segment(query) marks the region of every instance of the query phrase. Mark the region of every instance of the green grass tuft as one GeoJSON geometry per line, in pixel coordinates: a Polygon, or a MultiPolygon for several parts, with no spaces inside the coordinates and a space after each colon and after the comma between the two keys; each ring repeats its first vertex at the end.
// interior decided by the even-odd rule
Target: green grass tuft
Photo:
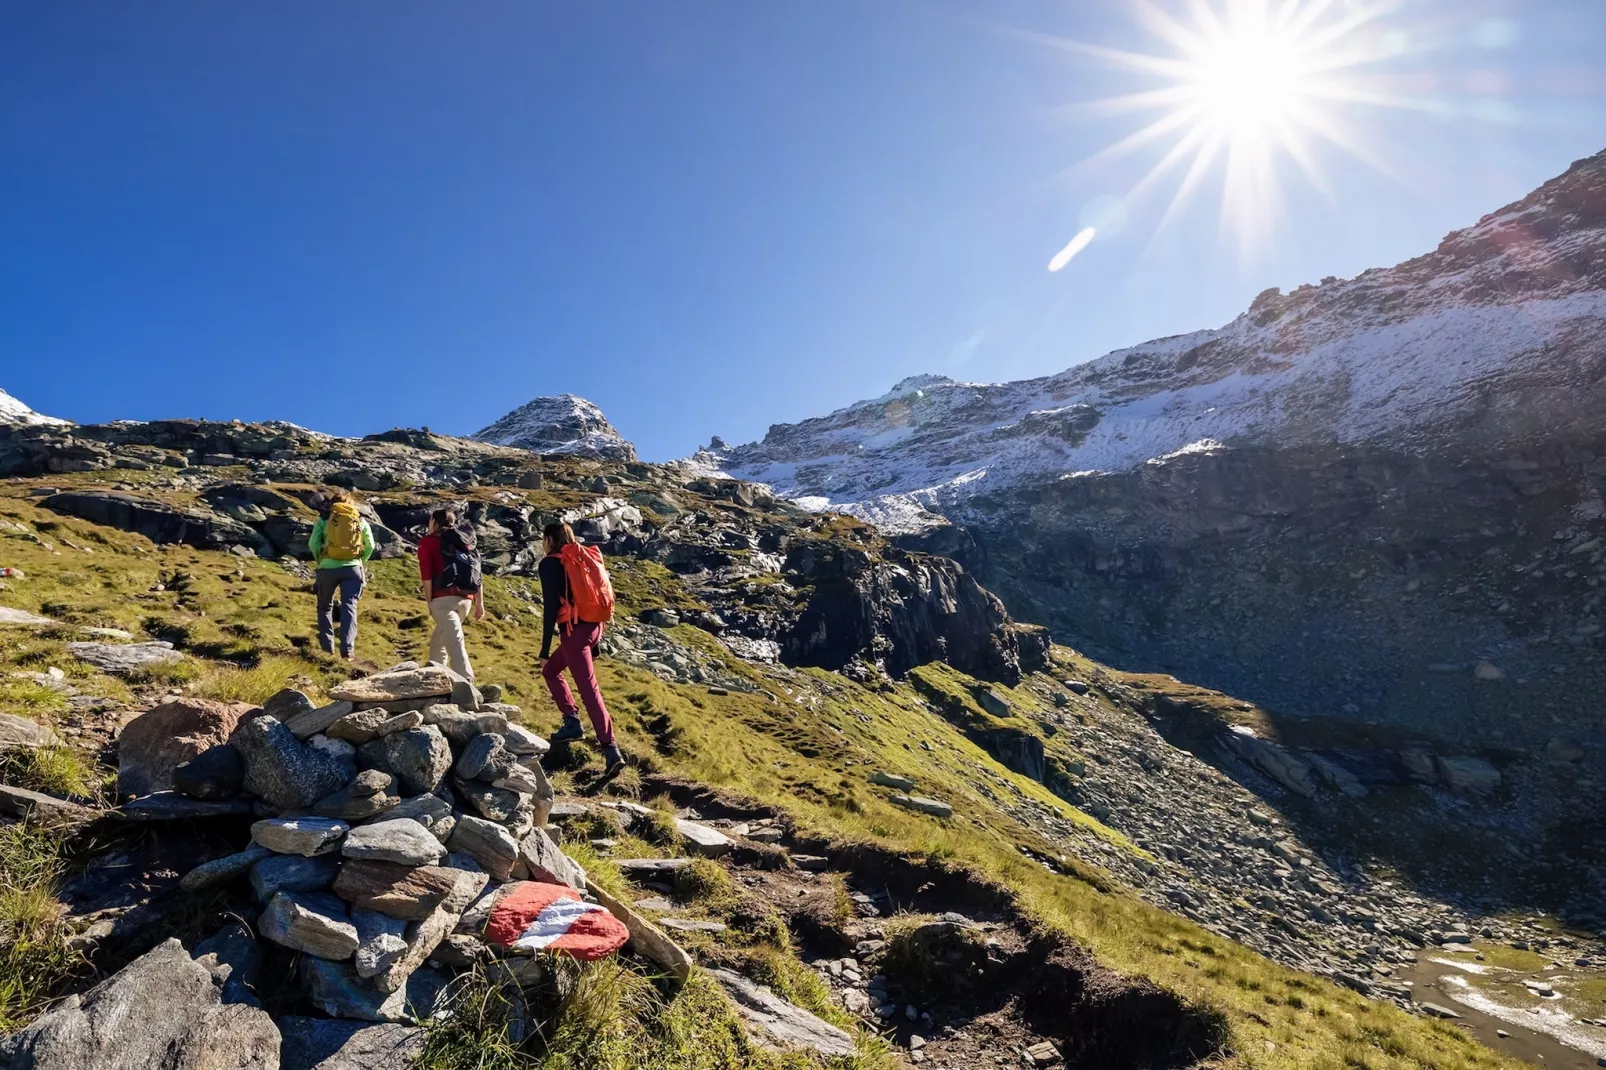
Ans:
{"type": "Polygon", "coordinates": [[[84,966],[81,956],[68,948],[62,907],[55,899],[56,885],[64,869],[61,836],[19,821],[0,827],[0,1034],[14,1031],[40,1012],[84,966]]]}

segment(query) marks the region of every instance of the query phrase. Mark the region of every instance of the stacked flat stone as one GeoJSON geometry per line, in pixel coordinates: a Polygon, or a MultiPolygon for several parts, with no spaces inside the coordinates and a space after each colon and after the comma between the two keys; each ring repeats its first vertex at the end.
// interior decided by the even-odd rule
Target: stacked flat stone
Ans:
{"type": "Polygon", "coordinates": [[[248,879],[261,908],[259,936],[301,953],[299,972],[311,1002],[333,1017],[399,1022],[430,1015],[453,971],[493,963],[515,982],[535,983],[541,970],[536,960],[486,945],[481,937],[491,908],[511,881],[541,879],[587,891],[584,871],[564,854],[547,825],[555,794],[540,764],[547,742],[511,721],[519,707],[486,700],[473,685],[440,665],[408,663],[334,688],[328,706],[318,707],[297,691],[280,692],[237,730],[228,745],[238,753],[243,772],[234,804],[248,804],[258,817],[244,851],[201,865],[183,881],[192,890],[248,879]]]}

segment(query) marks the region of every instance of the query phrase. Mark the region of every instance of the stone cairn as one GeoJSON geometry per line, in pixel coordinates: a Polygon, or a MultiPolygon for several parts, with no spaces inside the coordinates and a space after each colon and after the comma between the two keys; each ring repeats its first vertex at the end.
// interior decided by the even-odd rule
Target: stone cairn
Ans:
{"type": "Polygon", "coordinates": [[[131,810],[253,814],[250,846],[206,863],[184,876],[181,887],[195,891],[248,879],[261,908],[257,936],[300,953],[298,972],[309,1001],[332,1017],[381,1022],[415,1021],[434,1013],[453,974],[478,966],[527,987],[539,979],[541,966],[533,955],[495,947],[481,939],[492,907],[519,880],[565,884],[604,905],[630,929],[634,949],[683,980],[691,962],[685,952],[628,907],[587,884],[586,875],[558,846],[561,836],[547,826],[555,795],[539,761],[549,743],[510,720],[520,709],[488,698],[467,680],[436,664],[407,663],[333,688],[331,705],[317,707],[299,691],[282,691],[234,730],[227,743],[213,746],[173,768],[173,792],[159,792],[128,804],[131,810]]]}

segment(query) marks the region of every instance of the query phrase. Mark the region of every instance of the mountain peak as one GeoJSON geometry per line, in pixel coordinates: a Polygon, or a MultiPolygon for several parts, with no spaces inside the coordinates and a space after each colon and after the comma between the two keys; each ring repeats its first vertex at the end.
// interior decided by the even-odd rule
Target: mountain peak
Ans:
{"type": "Polygon", "coordinates": [[[469,437],[487,443],[524,449],[541,454],[562,454],[617,461],[636,461],[637,455],[634,446],[622,437],[596,405],[584,398],[571,394],[536,397],[469,437]]]}
{"type": "Polygon", "coordinates": [[[33,410],[28,406],[0,388],[0,425],[68,424],[70,421],[44,415],[33,410]]]}

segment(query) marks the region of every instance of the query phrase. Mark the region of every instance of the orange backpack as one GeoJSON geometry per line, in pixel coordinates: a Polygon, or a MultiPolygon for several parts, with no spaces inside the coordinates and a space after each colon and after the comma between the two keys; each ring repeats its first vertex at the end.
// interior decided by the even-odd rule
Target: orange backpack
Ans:
{"type": "Polygon", "coordinates": [[[599,549],[570,542],[560,549],[559,556],[564,566],[569,588],[569,598],[560,609],[559,620],[565,623],[583,622],[601,624],[611,620],[615,604],[615,597],[608,572],[599,549]]]}

